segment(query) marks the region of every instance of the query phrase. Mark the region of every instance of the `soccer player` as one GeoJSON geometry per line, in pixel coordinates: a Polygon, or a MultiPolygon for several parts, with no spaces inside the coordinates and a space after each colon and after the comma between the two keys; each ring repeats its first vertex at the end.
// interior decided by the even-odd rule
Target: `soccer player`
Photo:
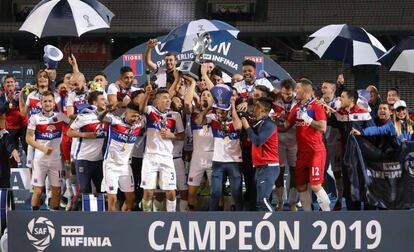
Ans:
{"type": "MultiPolygon", "coordinates": [[[[191,127],[193,139],[193,150],[188,178],[189,193],[188,202],[188,207],[190,211],[196,209],[197,205],[197,191],[202,181],[205,172],[207,175],[207,179],[211,185],[212,163],[214,144],[214,140],[210,124],[198,124],[197,119],[203,111],[211,107],[213,103],[213,99],[210,91],[206,89],[201,93],[200,102],[193,106],[193,101],[196,85],[195,81],[192,81],[189,88],[184,101],[185,109],[188,113],[191,113],[191,127]]],[[[211,110],[206,112],[208,113],[212,112],[211,110]]]]}
{"type": "Polygon", "coordinates": [[[114,115],[121,115],[125,111],[125,107],[131,102],[131,95],[133,91],[136,91],[136,88],[132,86],[133,79],[134,79],[133,71],[129,66],[125,66],[120,69],[120,75],[119,80],[113,83],[108,86],[108,101],[111,107],[118,109],[113,112],[114,115]]]}
{"type": "Polygon", "coordinates": [[[256,211],[275,211],[268,201],[269,196],[271,193],[276,180],[279,174],[278,134],[276,125],[269,116],[272,107],[272,101],[270,98],[262,97],[256,101],[253,113],[253,120],[257,123],[251,128],[248,121],[245,116],[241,118],[243,128],[246,129],[248,136],[252,143],[252,159],[255,170],[255,182],[257,195],[256,198],[256,211]]]}
{"type": "MultiPolygon", "coordinates": [[[[210,124],[213,132],[214,140],[214,146],[211,181],[211,196],[209,204],[209,211],[219,211],[219,201],[222,194],[223,178],[226,174],[230,180],[231,192],[234,201],[236,211],[242,211],[243,207],[242,194],[242,176],[241,171],[242,153],[240,145],[240,131],[242,127],[241,121],[237,114],[235,103],[236,97],[232,96],[229,104],[220,100],[213,105],[216,113],[207,115],[210,110],[209,106],[201,112],[195,122],[199,125],[210,124]]],[[[227,85],[220,84],[215,87],[221,88],[220,93],[229,92],[233,92],[227,85]]]]}
{"type": "Polygon", "coordinates": [[[42,93],[41,104],[42,109],[41,113],[36,114],[30,117],[26,137],[27,143],[35,149],[34,154],[33,163],[32,186],[33,184],[32,207],[33,210],[39,210],[40,206],[40,199],[45,183],[45,178],[47,174],[52,192],[50,207],[53,210],[58,210],[59,206],[62,178],[62,163],[60,147],[63,123],[70,121],[63,113],[57,113],[53,111],[55,106],[54,94],[50,91],[46,91],[42,93]]]}
{"type": "Polygon", "coordinates": [[[173,140],[184,140],[184,130],[181,115],[176,112],[170,111],[171,99],[167,90],[162,89],[157,92],[155,98],[155,106],[147,105],[152,89],[151,85],[147,85],[145,94],[146,96],[140,107],[145,113],[147,122],[146,123],[147,128],[146,145],[143,161],[142,170],[142,177],[141,186],[144,190],[143,202],[142,205],[143,211],[151,211],[153,194],[157,184],[157,174],[159,188],[164,191],[167,199],[166,208],[168,212],[176,212],[176,173],[173,160],[173,140]]]}
{"type": "Polygon", "coordinates": [[[242,64],[243,80],[239,82],[235,83],[233,87],[236,89],[240,97],[244,101],[237,106],[237,110],[247,111],[247,98],[252,97],[254,88],[258,85],[263,85],[268,88],[270,92],[273,92],[274,88],[273,86],[267,79],[263,78],[259,80],[256,79],[256,63],[250,60],[245,60],[242,64]]]}
{"type": "MultiPolygon", "coordinates": [[[[30,118],[32,115],[37,114],[41,112],[41,94],[46,91],[50,90],[50,80],[48,74],[45,70],[41,70],[37,73],[35,83],[36,89],[32,91],[26,85],[19,94],[19,106],[20,112],[22,116],[26,116],[28,114],[30,118]],[[27,94],[26,103],[24,97],[25,95],[27,94]],[[25,92],[31,92],[28,94],[25,92]]],[[[27,167],[32,167],[33,151],[34,151],[32,146],[28,145],[27,154],[27,167]]]]}
{"type": "Polygon", "coordinates": [[[151,39],[148,41],[148,45],[145,54],[145,62],[148,67],[152,70],[154,70],[157,77],[157,83],[159,87],[165,87],[170,88],[170,86],[174,83],[175,79],[174,74],[173,74],[176,69],[177,59],[176,55],[170,52],[166,53],[164,57],[165,67],[165,69],[161,68],[151,60],[151,55],[152,49],[156,47],[156,45],[160,43],[157,39],[151,39]]]}
{"type": "MultiPolygon", "coordinates": [[[[293,127],[285,132],[279,131],[278,142],[280,165],[280,172],[275,184],[276,186],[277,211],[283,211],[284,205],[283,199],[284,189],[284,181],[285,165],[287,164],[289,168],[290,183],[289,187],[289,207],[291,211],[296,211],[297,193],[295,186],[294,175],[297,156],[296,127],[293,127]]],[[[288,79],[281,81],[281,98],[274,103],[274,111],[279,125],[284,125],[290,111],[295,104],[295,95],[294,91],[295,87],[295,81],[288,79]]]]}
{"type": "Polygon", "coordinates": [[[285,127],[289,128],[295,125],[296,129],[296,137],[298,148],[298,158],[296,162],[295,177],[296,187],[299,193],[305,211],[311,211],[311,198],[307,188],[309,182],[312,190],[316,195],[320,206],[323,211],[330,211],[330,201],[326,192],[322,186],[324,179],[324,173],[326,158],[326,150],[323,141],[323,134],[326,130],[327,124],[325,111],[322,106],[316,103],[316,99],[312,95],[312,83],[310,80],[303,78],[296,84],[296,98],[298,101],[291,110],[285,123],[285,127]]]}
{"type": "Polygon", "coordinates": [[[108,125],[108,140],[105,155],[104,153],[102,191],[106,191],[108,195],[108,211],[117,211],[116,205],[117,199],[117,192],[119,188],[125,194],[125,201],[121,209],[123,211],[130,211],[134,208],[135,198],[135,191],[133,173],[129,163],[133,147],[139,133],[142,127],[140,119],[140,110],[138,106],[131,102],[127,106],[123,115],[119,116],[115,116],[107,113],[115,108],[107,106],[103,113],[98,116],[99,121],[105,121],[108,125]]]}
{"type": "Polygon", "coordinates": [[[102,171],[103,158],[102,151],[105,135],[105,127],[98,119],[98,114],[104,111],[106,107],[106,101],[103,92],[95,91],[89,94],[88,98],[88,102],[92,107],[93,111],[86,113],[82,113],[78,115],[75,121],[71,124],[67,134],[70,137],[78,138],[75,154],[75,162],[76,172],[80,187],[80,193],[92,193],[91,182],[91,178],[93,181],[97,192],[101,192],[101,184],[103,176],[102,171]]]}

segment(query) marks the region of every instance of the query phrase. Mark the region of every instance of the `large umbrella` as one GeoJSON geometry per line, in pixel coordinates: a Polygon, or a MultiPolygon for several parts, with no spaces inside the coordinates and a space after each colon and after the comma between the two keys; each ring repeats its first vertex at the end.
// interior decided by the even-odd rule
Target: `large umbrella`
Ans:
{"type": "Polygon", "coordinates": [[[378,60],[381,64],[387,67],[391,71],[400,71],[414,73],[414,36],[410,36],[400,41],[397,45],[392,48],[378,60]]]}
{"type": "Polygon", "coordinates": [[[192,50],[198,41],[198,37],[202,34],[209,33],[211,37],[211,45],[216,45],[222,42],[231,40],[236,38],[239,30],[232,26],[224,22],[217,20],[213,20],[199,19],[201,20],[192,21],[179,26],[171,31],[167,36],[161,43],[161,51],[171,51],[180,53],[187,51],[192,50]]]}
{"type": "Polygon", "coordinates": [[[44,0],[37,4],[28,16],[19,30],[31,32],[38,37],[63,36],[73,36],[78,37],[87,32],[97,29],[110,27],[110,23],[114,15],[111,11],[102,4],[96,0],[44,0]]]}
{"type": "Polygon", "coordinates": [[[302,47],[304,47],[312,51],[322,59],[328,59],[335,60],[350,64],[354,66],[359,65],[380,65],[377,61],[386,51],[383,45],[372,35],[362,28],[345,24],[339,25],[329,25],[322,28],[310,35],[310,41],[302,47]]]}

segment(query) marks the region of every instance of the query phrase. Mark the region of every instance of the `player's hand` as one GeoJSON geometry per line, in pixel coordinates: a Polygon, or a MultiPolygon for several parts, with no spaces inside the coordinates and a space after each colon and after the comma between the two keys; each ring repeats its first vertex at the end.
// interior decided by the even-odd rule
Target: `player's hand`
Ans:
{"type": "Polygon", "coordinates": [[[352,128],[351,132],[350,130],[350,135],[359,135],[357,136],[361,135],[361,132],[354,128],[352,128]]]}
{"type": "Polygon", "coordinates": [[[207,63],[206,65],[205,63],[201,65],[200,70],[201,75],[207,75],[208,71],[208,68],[207,63]]]}
{"type": "Polygon", "coordinates": [[[313,119],[313,118],[310,117],[307,113],[307,111],[301,110],[299,110],[298,112],[299,119],[305,121],[305,123],[310,124],[312,123],[313,119]]]}
{"type": "Polygon", "coordinates": [[[150,95],[151,94],[153,90],[152,89],[152,85],[148,84],[145,88],[145,93],[146,95],[150,95]]]}
{"type": "Polygon", "coordinates": [[[77,65],[77,61],[74,55],[72,54],[68,57],[68,61],[71,66],[77,65]]]}
{"type": "Polygon", "coordinates": [[[40,150],[47,155],[50,155],[52,153],[53,149],[49,147],[44,147],[40,150]]]}
{"type": "Polygon", "coordinates": [[[105,110],[109,112],[111,112],[117,109],[116,108],[117,106],[115,104],[109,103],[111,104],[107,104],[105,110]]]}
{"type": "Polygon", "coordinates": [[[160,134],[163,139],[173,139],[175,138],[175,134],[174,134],[169,130],[165,128],[163,128],[160,130],[160,134]]]}
{"type": "Polygon", "coordinates": [[[11,157],[13,157],[15,161],[19,164],[21,163],[21,158],[20,160],[19,152],[15,149],[14,149],[11,154],[11,157]]]}
{"type": "Polygon", "coordinates": [[[240,103],[237,107],[237,111],[241,111],[246,112],[248,107],[248,103],[247,102],[244,102],[240,103]]]}
{"type": "Polygon", "coordinates": [[[242,117],[241,120],[243,128],[246,129],[250,127],[249,123],[245,117],[242,117]]]}
{"type": "Polygon", "coordinates": [[[96,132],[83,132],[82,135],[83,138],[92,139],[96,138],[97,134],[96,132]]]}
{"type": "Polygon", "coordinates": [[[160,42],[156,39],[150,39],[148,42],[148,48],[151,48],[152,49],[156,47],[156,44],[157,46],[160,42]]]}
{"type": "Polygon", "coordinates": [[[183,77],[187,82],[188,83],[191,85],[195,85],[196,83],[195,79],[193,77],[186,75],[183,76],[183,77]]]}

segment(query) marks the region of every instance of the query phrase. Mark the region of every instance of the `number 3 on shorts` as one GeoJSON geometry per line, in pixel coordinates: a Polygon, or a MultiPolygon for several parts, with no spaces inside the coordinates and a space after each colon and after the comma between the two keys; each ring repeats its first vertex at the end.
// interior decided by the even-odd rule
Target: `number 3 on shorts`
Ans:
{"type": "Polygon", "coordinates": [[[175,173],[173,172],[171,172],[171,180],[173,181],[175,178],[175,173]]]}
{"type": "Polygon", "coordinates": [[[318,167],[312,167],[312,176],[319,176],[320,174],[319,170],[321,169],[318,167]]]}

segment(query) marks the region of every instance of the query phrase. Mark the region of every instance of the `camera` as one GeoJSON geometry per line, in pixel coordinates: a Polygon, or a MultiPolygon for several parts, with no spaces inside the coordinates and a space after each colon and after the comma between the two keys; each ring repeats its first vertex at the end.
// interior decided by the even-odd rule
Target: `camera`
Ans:
{"type": "Polygon", "coordinates": [[[244,118],[249,119],[251,118],[249,117],[251,117],[249,113],[242,111],[237,111],[237,113],[239,117],[240,118],[246,117],[244,118]]]}

